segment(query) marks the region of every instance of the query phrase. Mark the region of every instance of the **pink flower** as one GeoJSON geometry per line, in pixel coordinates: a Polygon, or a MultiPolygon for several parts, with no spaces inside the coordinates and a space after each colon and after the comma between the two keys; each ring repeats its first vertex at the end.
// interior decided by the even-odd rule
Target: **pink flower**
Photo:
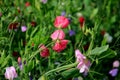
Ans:
{"type": "Polygon", "coordinates": [[[22,61],[21,57],[18,57],[18,64],[21,71],[23,68],[22,61]]]}
{"type": "Polygon", "coordinates": [[[78,64],[77,67],[80,71],[80,73],[87,73],[89,69],[90,65],[90,61],[77,49],[76,51],[75,49],[75,56],[77,59],[78,64]]]}
{"type": "Polygon", "coordinates": [[[64,34],[63,30],[56,30],[51,36],[51,37],[53,40],[60,39],[64,39],[65,37],[65,32],[64,34]]]}
{"type": "Polygon", "coordinates": [[[22,26],[21,29],[22,32],[26,32],[27,28],[26,26],[22,26]]]}
{"type": "Polygon", "coordinates": [[[17,77],[17,74],[15,69],[12,65],[11,67],[7,67],[6,69],[5,76],[6,79],[12,80],[17,77]]]}
{"type": "Polygon", "coordinates": [[[117,67],[116,68],[120,66],[120,62],[117,60],[113,62],[113,67],[117,67]]]}
{"type": "Polygon", "coordinates": [[[25,5],[27,7],[31,6],[30,5],[30,2],[26,2],[25,5]]]}
{"type": "Polygon", "coordinates": [[[41,48],[41,49],[40,53],[41,57],[48,57],[49,55],[49,49],[42,44],[40,44],[39,48],[41,48]]]}
{"type": "Polygon", "coordinates": [[[84,17],[82,16],[79,17],[80,27],[82,28],[85,21],[84,17]]]}
{"type": "Polygon", "coordinates": [[[66,17],[62,16],[57,16],[54,22],[54,26],[57,28],[65,28],[69,25],[69,21],[66,17]]]}
{"type": "Polygon", "coordinates": [[[65,49],[68,43],[68,40],[59,40],[57,41],[56,42],[54,46],[53,45],[53,50],[57,51],[55,52],[60,52],[65,49]]]}

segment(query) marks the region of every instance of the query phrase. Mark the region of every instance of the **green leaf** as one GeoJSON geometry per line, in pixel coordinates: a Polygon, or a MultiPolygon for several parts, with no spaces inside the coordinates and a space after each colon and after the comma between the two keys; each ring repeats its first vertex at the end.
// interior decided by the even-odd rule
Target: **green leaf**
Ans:
{"type": "Polygon", "coordinates": [[[99,59],[106,58],[112,58],[116,56],[118,54],[116,52],[110,49],[108,49],[108,50],[104,52],[101,54],[99,59]]]}
{"type": "Polygon", "coordinates": [[[97,47],[91,51],[90,55],[99,55],[107,50],[109,46],[107,44],[106,46],[98,47],[97,47]]]}
{"type": "Polygon", "coordinates": [[[70,69],[65,71],[60,74],[64,77],[63,78],[67,79],[71,77],[71,78],[75,76],[77,72],[78,74],[79,72],[80,71],[76,68],[72,68],[70,69]]]}
{"type": "Polygon", "coordinates": [[[25,72],[30,72],[34,67],[34,61],[29,61],[28,65],[25,66],[25,72]]]}

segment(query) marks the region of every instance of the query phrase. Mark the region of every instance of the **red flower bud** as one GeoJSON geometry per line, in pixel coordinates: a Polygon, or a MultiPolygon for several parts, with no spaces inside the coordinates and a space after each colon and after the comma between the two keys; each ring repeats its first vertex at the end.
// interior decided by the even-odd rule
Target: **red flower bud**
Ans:
{"type": "Polygon", "coordinates": [[[36,26],[36,22],[32,21],[31,24],[32,27],[35,27],[36,26]]]}
{"type": "Polygon", "coordinates": [[[10,23],[9,27],[8,25],[9,30],[13,30],[17,29],[18,23],[16,22],[14,23],[10,23]]]}
{"type": "Polygon", "coordinates": [[[25,5],[26,7],[30,6],[30,2],[26,2],[25,5]]]}
{"type": "Polygon", "coordinates": [[[54,22],[54,26],[57,28],[65,28],[69,25],[69,21],[66,17],[62,16],[57,16],[54,22]]]}
{"type": "Polygon", "coordinates": [[[68,40],[58,40],[60,41],[56,41],[55,45],[53,46],[53,50],[57,51],[55,52],[60,52],[65,49],[68,43],[68,40]]]}
{"type": "Polygon", "coordinates": [[[38,47],[42,49],[40,52],[41,57],[48,57],[49,55],[49,49],[42,44],[38,47]]]}
{"type": "Polygon", "coordinates": [[[65,32],[64,34],[63,30],[57,30],[54,32],[53,33],[51,36],[51,37],[53,40],[60,39],[64,39],[65,37],[65,32]]]}
{"type": "Polygon", "coordinates": [[[80,24],[81,28],[82,28],[85,21],[85,20],[83,16],[82,15],[79,19],[80,24]]]}

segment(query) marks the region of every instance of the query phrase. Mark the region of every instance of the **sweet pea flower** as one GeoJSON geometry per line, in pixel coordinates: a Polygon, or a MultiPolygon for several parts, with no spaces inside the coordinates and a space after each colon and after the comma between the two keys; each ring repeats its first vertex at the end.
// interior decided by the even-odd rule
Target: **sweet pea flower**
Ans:
{"type": "Polygon", "coordinates": [[[32,27],[35,27],[37,23],[34,21],[32,21],[31,24],[32,27]]]}
{"type": "Polygon", "coordinates": [[[30,2],[26,2],[25,5],[27,7],[31,6],[30,5],[30,2]]]}
{"type": "Polygon", "coordinates": [[[21,57],[18,57],[18,64],[20,68],[21,71],[23,68],[22,61],[21,57]]]}
{"type": "Polygon", "coordinates": [[[118,72],[118,69],[116,68],[117,69],[113,69],[109,71],[109,74],[113,77],[117,76],[118,72]]]}
{"type": "Polygon", "coordinates": [[[69,24],[69,21],[66,17],[62,16],[57,16],[54,22],[54,26],[57,28],[67,28],[69,24]]]}
{"type": "Polygon", "coordinates": [[[80,73],[88,74],[86,73],[88,72],[90,65],[91,65],[89,60],[77,49],[76,51],[75,49],[75,56],[77,59],[78,64],[77,67],[80,71],[80,73]]]}
{"type": "Polygon", "coordinates": [[[15,78],[17,78],[17,74],[15,69],[12,65],[11,67],[7,67],[6,69],[5,76],[6,79],[13,80],[15,78]]]}
{"type": "Polygon", "coordinates": [[[9,30],[17,30],[18,29],[18,25],[20,25],[16,22],[14,23],[10,23],[10,25],[8,27],[9,30]]]}
{"type": "Polygon", "coordinates": [[[85,20],[86,19],[82,16],[79,17],[80,27],[82,28],[84,24],[85,20]]]}
{"type": "Polygon", "coordinates": [[[65,38],[65,32],[64,34],[63,30],[55,30],[57,31],[53,32],[51,36],[52,40],[63,39],[65,38]]]}
{"type": "Polygon", "coordinates": [[[51,54],[49,54],[49,49],[42,44],[40,44],[39,47],[41,49],[40,53],[41,57],[47,57],[51,54]]]}
{"type": "Polygon", "coordinates": [[[71,36],[75,35],[75,32],[73,30],[69,30],[69,36],[71,36]]]}
{"type": "Polygon", "coordinates": [[[107,43],[111,43],[113,39],[113,38],[110,34],[106,32],[104,35],[105,39],[106,37],[107,43]]]}
{"type": "Polygon", "coordinates": [[[60,52],[65,49],[68,43],[68,40],[60,40],[56,41],[55,45],[52,47],[54,51],[59,52],[60,52]]]}
{"type": "Polygon", "coordinates": [[[119,68],[118,67],[120,66],[120,62],[117,60],[113,62],[113,67],[119,68]]]}
{"type": "Polygon", "coordinates": [[[61,16],[65,16],[66,14],[66,12],[64,11],[62,11],[61,16]]]}
{"type": "Polygon", "coordinates": [[[42,3],[45,4],[47,3],[47,0],[41,0],[42,3]]]}
{"type": "Polygon", "coordinates": [[[26,32],[27,28],[26,26],[22,26],[21,29],[22,32],[26,32]]]}

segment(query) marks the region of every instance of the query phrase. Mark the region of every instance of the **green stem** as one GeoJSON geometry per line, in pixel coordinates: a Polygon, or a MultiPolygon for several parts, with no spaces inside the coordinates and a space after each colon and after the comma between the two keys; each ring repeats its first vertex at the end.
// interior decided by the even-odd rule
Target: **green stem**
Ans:
{"type": "Polygon", "coordinates": [[[76,61],[75,63],[67,65],[61,67],[55,68],[57,69],[53,69],[45,73],[44,75],[48,75],[53,72],[58,71],[59,71],[63,70],[68,69],[77,65],[78,63],[76,61]]]}

